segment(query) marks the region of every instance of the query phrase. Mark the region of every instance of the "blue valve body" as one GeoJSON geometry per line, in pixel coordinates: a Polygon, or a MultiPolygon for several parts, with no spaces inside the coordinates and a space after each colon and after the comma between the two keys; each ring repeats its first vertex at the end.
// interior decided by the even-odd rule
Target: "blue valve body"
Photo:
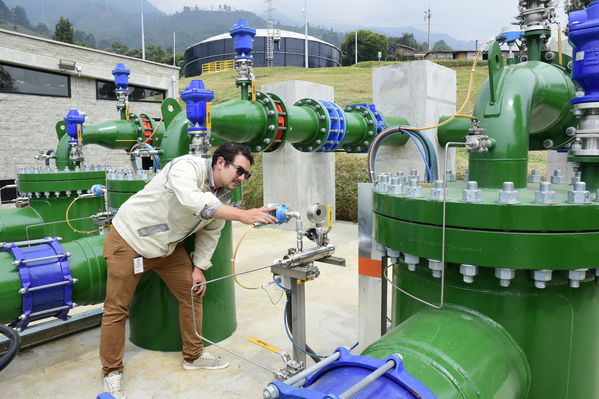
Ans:
{"type": "Polygon", "coordinates": [[[237,53],[236,59],[241,58],[251,58],[250,54],[253,49],[253,39],[256,34],[256,30],[249,27],[248,21],[244,19],[240,19],[233,26],[230,31],[230,34],[234,41],[234,46],[237,53]]]}
{"type": "Polygon", "coordinates": [[[77,109],[71,109],[63,119],[65,123],[67,133],[72,139],[76,141],[78,132],[77,131],[77,126],[83,125],[85,118],[85,114],[79,113],[77,109]]]}
{"type": "Polygon", "coordinates": [[[114,77],[116,89],[115,91],[120,92],[128,92],[128,77],[130,74],[130,70],[126,69],[125,65],[122,63],[117,63],[116,67],[111,71],[114,77]]]}
{"type": "Polygon", "coordinates": [[[206,104],[214,99],[214,92],[206,89],[202,80],[197,79],[191,81],[184,91],[181,92],[181,98],[185,101],[187,117],[191,124],[188,129],[191,131],[204,131],[208,129],[205,127],[207,113],[206,104]]]}
{"type": "Polygon", "coordinates": [[[276,224],[282,224],[288,222],[289,220],[286,214],[289,208],[285,205],[279,204],[270,204],[267,206],[272,207],[277,207],[277,209],[273,211],[269,212],[269,214],[277,218],[276,224]]]}
{"type": "Polygon", "coordinates": [[[570,102],[573,104],[587,102],[594,102],[599,101],[599,1],[595,1],[589,5],[586,10],[574,11],[569,14],[569,39],[573,46],[573,63],[572,78],[585,90],[585,96],[575,98],[570,102]]]}

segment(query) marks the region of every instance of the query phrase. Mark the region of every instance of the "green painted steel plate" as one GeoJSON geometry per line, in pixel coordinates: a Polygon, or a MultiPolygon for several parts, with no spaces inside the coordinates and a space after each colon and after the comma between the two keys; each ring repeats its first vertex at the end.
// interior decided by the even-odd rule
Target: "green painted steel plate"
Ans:
{"type": "Polygon", "coordinates": [[[40,173],[19,173],[17,177],[17,183],[19,191],[23,193],[32,192],[56,192],[86,190],[90,189],[93,184],[105,184],[106,170],[61,171],[57,170],[51,171],[44,169],[37,169],[40,173]]]}
{"type": "MultiPolygon", "coordinates": [[[[570,232],[521,232],[459,228],[449,227],[446,231],[445,261],[487,267],[527,269],[551,269],[558,270],[599,267],[599,231],[578,233],[570,232]]],[[[429,259],[441,260],[442,227],[438,225],[429,225],[389,218],[375,213],[373,220],[373,230],[376,241],[391,249],[429,259]]]]}
{"type": "Polygon", "coordinates": [[[114,192],[135,193],[139,191],[144,188],[147,183],[147,180],[107,180],[106,182],[107,192],[114,192]]]}
{"type": "MultiPolygon", "coordinates": [[[[587,204],[573,204],[565,202],[571,186],[563,184],[553,185],[551,189],[555,191],[556,204],[550,205],[533,203],[535,192],[538,188],[538,183],[529,184],[527,188],[517,190],[520,203],[511,205],[498,204],[499,189],[482,189],[483,203],[462,203],[462,191],[467,186],[465,182],[448,183],[448,200],[446,204],[446,226],[454,228],[527,232],[599,232],[599,202],[591,202],[587,204]]],[[[430,188],[423,188],[423,198],[411,198],[374,192],[374,212],[394,219],[432,225],[442,225],[442,202],[430,200],[430,188]]]]}

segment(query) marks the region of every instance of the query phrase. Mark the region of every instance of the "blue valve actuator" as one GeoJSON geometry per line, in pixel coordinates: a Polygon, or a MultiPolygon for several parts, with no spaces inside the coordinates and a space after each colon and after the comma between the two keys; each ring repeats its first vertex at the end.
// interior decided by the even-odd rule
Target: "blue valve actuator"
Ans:
{"type": "Polygon", "coordinates": [[[130,74],[130,70],[126,69],[125,65],[122,63],[117,63],[116,67],[112,71],[113,76],[115,81],[116,91],[124,91],[124,92],[128,91],[128,78],[130,74]]]}
{"type": "Polygon", "coordinates": [[[234,41],[234,46],[236,51],[238,55],[236,58],[244,58],[245,55],[248,59],[250,54],[253,49],[253,39],[256,34],[256,30],[249,27],[248,21],[244,19],[239,19],[233,26],[230,31],[230,34],[234,41]]]}
{"type": "Polygon", "coordinates": [[[65,123],[67,133],[72,139],[76,140],[78,135],[78,131],[77,126],[81,126],[84,122],[85,118],[85,114],[79,113],[77,109],[71,109],[63,119],[65,123]]]}
{"type": "Polygon", "coordinates": [[[270,204],[267,206],[272,207],[277,207],[277,209],[273,211],[269,212],[269,214],[277,218],[276,224],[281,224],[285,223],[289,221],[288,216],[287,218],[286,213],[289,209],[286,205],[278,204],[270,204]]]}
{"type": "Polygon", "coordinates": [[[569,14],[569,39],[573,46],[573,64],[572,77],[584,90],[586,96],[574,98],[571,102],[573,104],[587,102],[595,102],[599,101],[599,51],[597,50],[599,47],[599,1],[595,1],[588,6],[586,10],[574,11],[569,14]]]}
{"type": "Polygon", "coordinates": [[[500,34],[496,36],[495,40],[500,43],[514,44],[512,43],[514,43],[524,35],[524,32],[520,30],[515,30],[513,31],[509,31],[503,32],[500,34]]]}
{"type": "Polygon", "coordinates": [[[206,104],[214,99],[214,92],[206,89],[202,80],[197,79],[191,81],[184,91],[181,92],[181,97],[186,104],[186,109],[187,117],[191,124],[187,130],[207,130],[206,125],[205,127],[207,112],[206,104]]]}

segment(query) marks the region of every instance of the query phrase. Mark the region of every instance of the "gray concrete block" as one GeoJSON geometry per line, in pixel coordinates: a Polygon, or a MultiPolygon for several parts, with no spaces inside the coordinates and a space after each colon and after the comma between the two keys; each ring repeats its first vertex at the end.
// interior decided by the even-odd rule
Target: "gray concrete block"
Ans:
{"type": "MultiPolygon", "coordinates": [[[[424,127],[437,124],[439,117],[446,115],[453,115],[456,110],[456,76],[455,71],[432,62],[426,61],[416,61],[377,68],[373,69],[372,81],[373,93],[373,102],[383,115],[406,118],[413,127],[424,127]]],[[[411,140],[403,146],[398,148],[384,147],[379,150],[375,167],[376,172],[391,172],[402,171],[408,174],[411,169],[417,169],[420,176],[424,176],[425,169],[421,156],[411,140]]],[[[435,145],[439,164],[439,176],[443,176],[444,149],[439,146],[436,133],[437,129],[423,130],[435,145]]],[[[455,150],[450,148],[447,165],[449,169],[455,170],[455,150]]]]}

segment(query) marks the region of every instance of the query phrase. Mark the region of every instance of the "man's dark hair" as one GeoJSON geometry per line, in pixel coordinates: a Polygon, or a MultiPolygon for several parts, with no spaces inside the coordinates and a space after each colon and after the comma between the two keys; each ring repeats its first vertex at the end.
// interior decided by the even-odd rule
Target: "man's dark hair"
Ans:
{"type": "Polygon", "coordinates": [[[216,166],[215,165],[219,157],[222,157],[226,162],[230,164],[234,162],[234,158],[238,155],[242,155],[246,157],[249,161],[252,166],[254,163],[254,159],[248,147],[240,143],[231,141],[222,144],[217,148],[213,155],[212,160],[212,166],[216,166]]]}

